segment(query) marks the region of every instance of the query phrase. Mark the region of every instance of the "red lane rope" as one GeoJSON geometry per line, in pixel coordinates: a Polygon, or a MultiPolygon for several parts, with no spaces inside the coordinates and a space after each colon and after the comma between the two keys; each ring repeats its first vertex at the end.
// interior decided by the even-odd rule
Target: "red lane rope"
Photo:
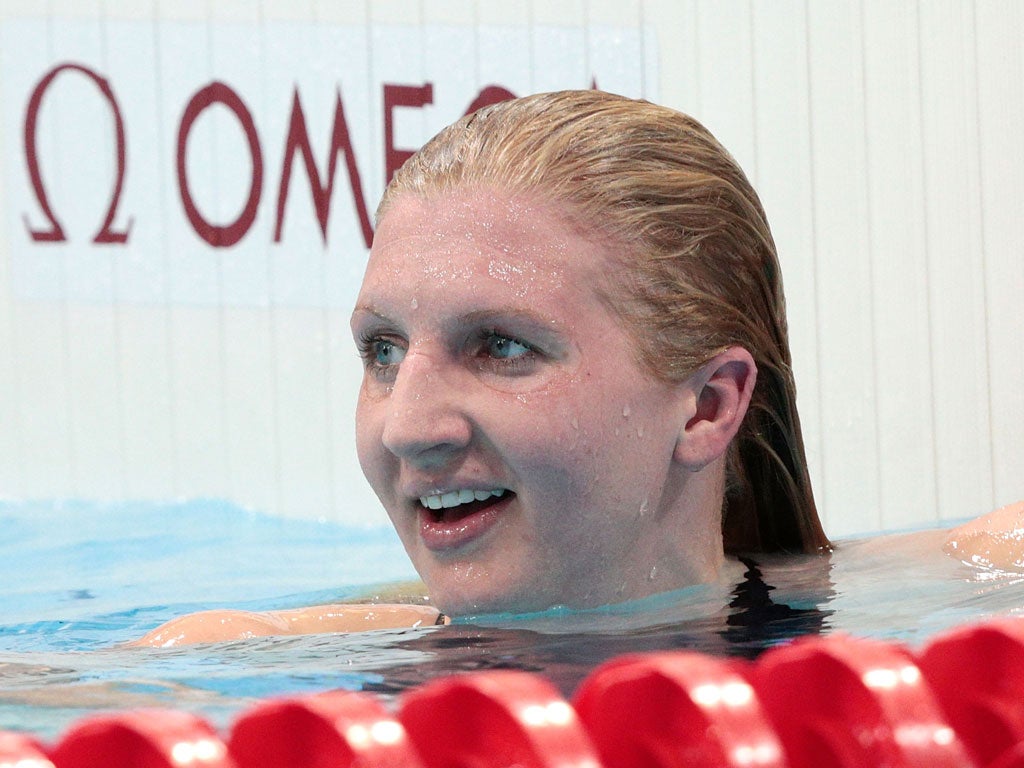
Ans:
{"type": "Polygon", "coordinates": [[[682,651],[627,655],[594,668],[569,702],[540,674],[503,670],[457,675],[434,680],[402,695],[393,708],[369,693],[342,691],[266,700],[239,715],[225,736],[199,716],[173,710],[142,710],[85,718],[75,723],[51,746],[25,734],[0,731],[0,768],[470,768],[693,768],[849,768],[885,765],[895,768],[1024,768],[1024,620],[1003,617],[939,634],[917,652],[902,644],[836,635],[804,638],[768,650],[752,663],[682,651]]]}

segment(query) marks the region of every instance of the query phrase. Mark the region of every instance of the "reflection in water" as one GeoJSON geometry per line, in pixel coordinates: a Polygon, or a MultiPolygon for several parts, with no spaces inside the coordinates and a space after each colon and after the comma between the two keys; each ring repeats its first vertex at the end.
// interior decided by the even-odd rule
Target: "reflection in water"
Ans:
{"type": "Polygon", "coordinates": [[[751,558],[739,558],[747,568],[744,581],[737,585],[730,607],[733,611],[725,618],[729,628],[723,633],[730,645],[743,650],[743,655],[751,657],[765,649],[782,641],[803,635],[819,634],[827,628],[826,619],[834,612],[826,607],[835,595],[829,575],[831,555],[806,559],[809,574],[818,578],[805,579],[805,588],[810,586],[810,592],[804,597],[805,606],[776,601],[771,595],[777,588],[765,582],[759,565],[751,558]]]}

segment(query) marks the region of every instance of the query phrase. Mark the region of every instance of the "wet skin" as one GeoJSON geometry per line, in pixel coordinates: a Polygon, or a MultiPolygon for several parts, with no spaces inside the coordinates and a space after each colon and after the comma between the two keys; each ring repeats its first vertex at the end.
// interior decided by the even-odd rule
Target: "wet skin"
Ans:
{"type": "Polygon", "coordinates": [[[357,445],[360,462],[438,607],[451,614],[539,610],[559,603],[576,607],[600,605],[716,578],[724,561],[716,514],[707,514],[708,486],[675,456],[682,427],[693,416],[695,395],[691,387],[663,382],[638,364],[635,343],[601,297],[600,289],[613,290],[615,266],[610,249],[571,229],[554,204],[483,189],[467,189],[437,197],[402,196],[393,202],[379,225],[351,326],[366,367],[357,409],[357,445]]]}

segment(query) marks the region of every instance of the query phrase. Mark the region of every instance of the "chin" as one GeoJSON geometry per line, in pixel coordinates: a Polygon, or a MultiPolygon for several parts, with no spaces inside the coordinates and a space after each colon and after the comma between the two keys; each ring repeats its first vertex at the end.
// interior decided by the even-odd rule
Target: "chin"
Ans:
{"type": "Polygon", "coordinates": [[[544,599],[542,590],[522,585],[516,585],[505,579],[497,579],[492,583],[481,583],[485,579],[477,579],[475,583],[455,585],[443,584],[424,578],[433,605],[443,612],[454,617],[460,617],[489,614],[508,613],[518,614],[542,611],[555,605],[559,601],[544,599]]]}

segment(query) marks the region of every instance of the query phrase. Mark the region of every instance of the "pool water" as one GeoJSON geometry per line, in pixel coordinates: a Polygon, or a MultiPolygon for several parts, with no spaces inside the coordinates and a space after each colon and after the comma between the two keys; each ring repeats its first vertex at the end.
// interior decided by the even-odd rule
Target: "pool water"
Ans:
{"type": "Polygon", "coordinates": [[[338,688],[372,691],[387,697],[434,677],[463,670],[513,668],[543,673],[568,696],[597,663],[625,652],[677,648],[748,657],[797,635],[838,631],[917,644],[943,629],[996,614],[1024,613],[1024,575],[980,570],[957,562],[938,551],[939,531],[879,541],[868,539],[842,542],[829,557],[765,557],[734,564],[735,584],[691,588],[603,609],[581,611],[553,610],[529,616],[464,617],[448,627],[272,638],[165,649],[122,648],[118,645],[181,613],[220,606],[260,610],[356,599],[415,575],[391,529],[346,527],[335,523],[276,519],[212,500],[171,504],[0,503],[0,729],[29,731],[45,739],[59,735],[73,721],[92,712],[161,706],[197,712],[221,728],[260,697],[338,688]]]}

